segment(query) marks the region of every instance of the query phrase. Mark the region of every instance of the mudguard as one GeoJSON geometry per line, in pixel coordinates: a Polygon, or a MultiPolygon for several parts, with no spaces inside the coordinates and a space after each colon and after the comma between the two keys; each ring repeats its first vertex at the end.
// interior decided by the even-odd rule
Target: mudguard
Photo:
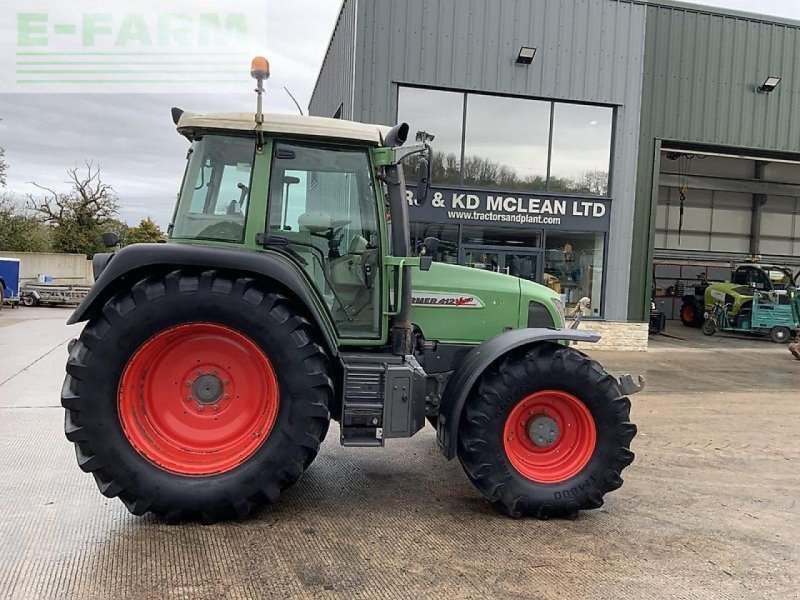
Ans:
{"type": "Polygon", "coordinates": [[[159,269],[175,269],[186,267],[209,269],[221,269],[248,273],[255,277],[268,278],[274,280],[297,298],[305,307],[323,335],[327,348],[333,357],[338,354],[333,325],[321,310],[311,284],[285,260],[273,253],[260,251],[231,249],[213,246],[174,243],[170,244],[135,244],[124,248],[112,255],[98,255],[94,262],[96,280],[89,293],[72,314],[67,323],[72,324],[90,319],[120,287],[122,283],[144,276],[155,267],[159,269]]]}
{"type": "Polygon", "coordinates": [[[456,456],[457,431],[461,413],[467,398],[474,385],[485,369],[502,356],[513,350],[524,346],[546,341],[573,341],[594,343],[600,339],[600,335],[591,331],[571,329],[526,328],[505,332],[479,345],[466,356],[450,379],[443,393],[437,429],[438,442],[442,452],[449,461],[456,456]]]}

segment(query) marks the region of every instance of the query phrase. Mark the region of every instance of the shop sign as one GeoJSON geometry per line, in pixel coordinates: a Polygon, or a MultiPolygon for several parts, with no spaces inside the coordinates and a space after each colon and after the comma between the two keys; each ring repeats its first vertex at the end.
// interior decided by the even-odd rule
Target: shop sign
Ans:
{"type": "Polygon", "coordinates": [[[511,225],[526,225],[537,228],[579,231],[607,231],[610,223],[611,201],[607,199],[580,197],[563,197],[543,196],[519,193],[434,187],[430,191],[427,203],[419,207],[414,188],[410,186],[407,191],[410,220],[420,222],[511,225]]]}

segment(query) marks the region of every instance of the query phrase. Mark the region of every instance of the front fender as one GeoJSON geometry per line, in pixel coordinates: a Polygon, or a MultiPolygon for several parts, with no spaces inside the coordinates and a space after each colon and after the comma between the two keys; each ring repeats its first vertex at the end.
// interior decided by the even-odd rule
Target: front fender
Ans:
{"type": "Polygon", "coordinates": [[[138,279],[157,269],[161,270],[185,268],[218,269],[247,273],[256,278],[267,278],[276,282],[290,293],[305,307],[322,334],[327,347],[333,357],[337,355],[336,337],[332,323],[320,307],[321,303],[312,290],[313,286],[287,261],[271,252],[233,249],[212,246],[177,244],[135,244],[122,249],[112,256],[105,255],[94,263],[96,282],[66,323],[71,324],[90,319],[123,284],[133,285],[138,279]]]}
{"type": "Polygon", "coordinates": [[[482,343],[468,354],[450,379],[443,393],[437,429],[438,442],[442,452],[449,461],[456,456],[457,432],[461,414],[467,398],[474,385],[485,370],[500,357],[515,349],[525,346],[547,341],[558,341],[597,342],[600,338],[599,334],[587,330],[526,328],[506,332],[482,343]]]}

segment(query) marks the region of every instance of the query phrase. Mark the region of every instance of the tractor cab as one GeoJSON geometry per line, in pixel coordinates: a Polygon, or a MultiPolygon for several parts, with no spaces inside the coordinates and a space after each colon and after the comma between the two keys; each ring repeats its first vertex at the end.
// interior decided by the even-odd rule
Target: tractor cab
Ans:
{"type": "Polygon", "coordinates": [[[170,242],[237,245],[243,248],[278,251],[302,269],[324,300],[338,333],[344,337],[380,339],[386,332],[381,325],[382,309],[381,255],[387,252],[382,187],[374,178],[376,153],[390,129],[319,118],[264,114],[258,137],[253,134],[254,114],[193,115],[181,112],[177,121],[178,130],[191,141],[185,178],[169,232],[170,242]]]}

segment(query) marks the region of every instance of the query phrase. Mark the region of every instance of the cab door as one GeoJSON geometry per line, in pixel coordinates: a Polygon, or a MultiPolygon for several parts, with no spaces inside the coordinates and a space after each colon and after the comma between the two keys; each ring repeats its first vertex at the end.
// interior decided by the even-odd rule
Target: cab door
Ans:
{"type": "Polygon", "coordinates": [[[342,338],[380,340],[386,330],[381,300],[381,259],[382,253],[379,217],[368,148],[362,147],[311,144],[306,142],[275,139],[273,145],[273,152],[267,210],[267,230],[270,235],[286,241],[287,254],[301,266],[323,299],[342,338]]]}

